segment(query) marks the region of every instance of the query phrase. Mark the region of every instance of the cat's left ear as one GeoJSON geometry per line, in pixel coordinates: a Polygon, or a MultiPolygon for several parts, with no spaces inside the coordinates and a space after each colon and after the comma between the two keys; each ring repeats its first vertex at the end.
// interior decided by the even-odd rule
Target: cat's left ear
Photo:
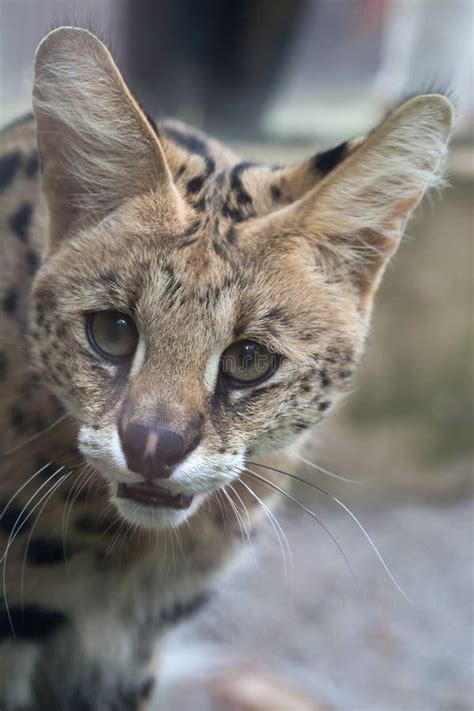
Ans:
{"type": "Polygon", "coordinates": [[[285,226],[285,231],[309,240],[329,269],[333,268],[335,274],[348,280],[359,294],[361,311],[368,307],[389,258],[397,248],[409,216],[421,199],[426,189],[439,182],[453,122],[453,110],[448,100],[440,95],[424,95],[410,99],[393,112],[364,140],[359,143],[342,162],[321,181],[296,202],[270,217],[285,226]]]}
{"type": "Polygon", "coordinates": [[[62,27],[52,32],[41,42],[36,53],[33,104],[37,127],[37,139],[42,165],[42,185],[48,206],[50,221],[50,248],[76,228],[96,223],[129,199],[141,194],[154,193],[169,197],[168,204],[177,194],[159,139],[127,87],[107,48],[99,39],[85,29],[62,27]]]}

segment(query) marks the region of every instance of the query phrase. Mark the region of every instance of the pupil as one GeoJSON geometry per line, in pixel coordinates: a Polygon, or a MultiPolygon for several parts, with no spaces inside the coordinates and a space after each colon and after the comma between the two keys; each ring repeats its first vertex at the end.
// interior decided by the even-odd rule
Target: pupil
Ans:
{"type": "Polygon", "coordinates": [[[112,341],[119,341],[128,327],[127,321],[122,317],[117,317],[114,322],[111,323],[112,327],[110,330],[110,337],[112,341]]]}

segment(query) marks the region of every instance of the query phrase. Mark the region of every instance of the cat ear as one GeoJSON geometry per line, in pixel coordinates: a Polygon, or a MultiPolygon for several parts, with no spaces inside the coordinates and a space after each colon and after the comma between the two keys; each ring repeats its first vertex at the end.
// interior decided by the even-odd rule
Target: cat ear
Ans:
{"type": "Polygon", "coordinates": [[[453,120],[453,110],[448,100],[441,95],[424,95],[408,100],[386,118],[368,137],[363,140],[321,181],[294,204],[280,211],[286,230],[309,238],[329,267],[334,266],[338,275],[347,275],[359,293],[362,309],[370,303],[387,261],[398,245],[408,219],[427,188],[439,182],[453,120]]]}
{"type": "Polygon", "coordinates": [[[152,191],[174,191],[172,178],[161,146],[146,117],[129,91],[107,48],[91,33],[82,29],[63,27],[52,32],[41,42],[36,53],[33,104],[37,125],[37,139],[42,168],[42,186],[49,209],[50,225],[50,238],[53,243],[75,227],[98,222],[129,198],[152,191]]]}

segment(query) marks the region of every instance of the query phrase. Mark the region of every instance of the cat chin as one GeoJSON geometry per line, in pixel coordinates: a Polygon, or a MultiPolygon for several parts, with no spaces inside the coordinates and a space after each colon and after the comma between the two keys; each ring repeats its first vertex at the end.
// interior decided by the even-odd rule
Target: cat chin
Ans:
{"type": "Polygon", "coordinates": [[[140,528],[150,530],[159,530],[174,529],[182,524],[195,513],[201,504],[205,497],[204,495],[195,495],[191,504],[187,509],[179,509],[163,506],[150,506],[119,498],[114,496],[112,500],[118,512],[124,521],[140,528]]]}

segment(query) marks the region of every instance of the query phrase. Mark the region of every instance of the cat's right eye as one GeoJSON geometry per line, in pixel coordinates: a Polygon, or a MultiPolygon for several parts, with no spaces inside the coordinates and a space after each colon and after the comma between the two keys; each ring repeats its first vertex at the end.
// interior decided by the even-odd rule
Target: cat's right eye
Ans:
{"type": "Polygon", "coordinates": [[[138,342],[138,332],[133,320],[129,315],[113,310],[106,310],[88,314],[86,318],[86,331],[89,342],[96,352],[105,358],[112,360],[123,360],[133,356],[138,342]]]}

